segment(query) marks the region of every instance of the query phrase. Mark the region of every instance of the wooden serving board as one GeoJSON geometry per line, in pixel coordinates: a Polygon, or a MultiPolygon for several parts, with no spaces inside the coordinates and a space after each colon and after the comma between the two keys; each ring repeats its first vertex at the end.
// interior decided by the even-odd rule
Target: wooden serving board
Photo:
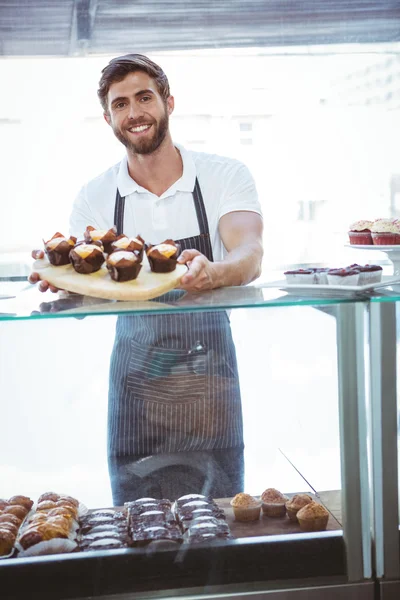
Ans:
{"type": "Polygon", "coordinates": [[[178,264],[172,273],[153,273],[150,269],[147,258],[143,256],[143,266],[136,280],[121,283],[113,281],[104,263],[99,271],[86,275],[79,274],[73,269],[72,265],[54,266],[49,263],[47,258],[36,260],[32,267],[32,272],[38,273],[41,279],[60,289],[84,295],[111,300],[130,301],[141,301],[155,298],[175,288],[187,270],[186,265],[178,264]]]}
{"type": "MultiPolygon", "coordinates": [[[[302,533],[298,523],[290,521],[287,516],[276,518],[266,517],[262,512],[259,521],[245,522],[240,522],[235,520],[232,507],[230,505],[230,499],[216,499],[217,504],[224,510],[226,516],[226,520],[230,528],[232,535],[236,538],[271,535],[277,535],[298,533],[302,533]]],[[[330,514],[326,531],[338,530],[342,529],[340,523],[336,519],[338,515],[334,514],[330,505],[330,496],[326,492],[326,497],[323,502],[312,493],[307,492],[313,499],[313,500],[322,504],[330,511],[330,514]]],[[[295,494],[286,494],[289,498],[295,494]]]]}

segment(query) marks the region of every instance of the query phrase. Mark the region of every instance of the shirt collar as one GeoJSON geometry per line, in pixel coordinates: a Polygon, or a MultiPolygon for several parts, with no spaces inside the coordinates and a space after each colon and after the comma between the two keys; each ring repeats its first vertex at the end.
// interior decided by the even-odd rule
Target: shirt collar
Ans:
{"type": "MultiPolygon", "coordinates": [[[[196,168],[191,155],[182,145],[174,143],[174,144],[181,154],[183,165],[183,172],[182,177],[173,184],[161,197],[166,197],[172,195],[178,191],[189,192],[193,192],[195,186],[196,174],[196,168]]],[[[142,193],[148,193],[148,190],[137,184],[129,175],[128,168],[127,157],[125,156],[120,163],[120,164],[117,176],[117,184],[121,197],[127,196],[135,192],[142,193]]]]}

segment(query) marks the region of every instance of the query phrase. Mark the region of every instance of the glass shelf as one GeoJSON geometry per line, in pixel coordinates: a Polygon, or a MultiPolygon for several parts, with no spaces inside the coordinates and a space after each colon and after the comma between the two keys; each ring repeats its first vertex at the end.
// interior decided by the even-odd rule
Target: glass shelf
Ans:
{"type": "Polygon", "coordinates": [[[121,302],[105,300],[72,294],[67,295],[61,293],[56,296],[50,292],[42,293],[35,287],[25,288],[21,291],[20,286],[15,288],[15,294],[9,284],[5,293],[0,289],[0,321],[27,319],[70,317],[81,317],[95,315],[116,315],[129,313],[142,314],[162,314],[174,312],[188,312],[210,310],[227,310],[237,308],[251,308],[293,306],[321,306],[342,304],[366,301],[366,296],[344,298],[314,297],[299,297],[274,288],[262,285],[254,285],[239,287],[222,288],[197,294],[190,294],[180,290],[174,290],[157,299],[138,302],[121,302]]]}

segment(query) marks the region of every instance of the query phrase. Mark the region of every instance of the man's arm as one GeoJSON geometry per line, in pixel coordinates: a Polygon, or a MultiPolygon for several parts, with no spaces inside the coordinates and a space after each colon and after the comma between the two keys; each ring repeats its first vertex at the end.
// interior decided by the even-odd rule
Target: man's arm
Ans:
{"type": "Polygon", "coordinates": [[[263,253],[262,244],[263,221],[260,215],[254,212],[246,211],[237,211],[223,215],[219,222],[219,232],[223,243],[228,253],[223,261],[211,262],[197,250],[185,250],[178,259],[180,263],[186,263],[190,269],[182,278],[179,287],[188,291],[195,292],[223,287],[244,285],[256,279],[261,273],[261,265],[263,253]]]}

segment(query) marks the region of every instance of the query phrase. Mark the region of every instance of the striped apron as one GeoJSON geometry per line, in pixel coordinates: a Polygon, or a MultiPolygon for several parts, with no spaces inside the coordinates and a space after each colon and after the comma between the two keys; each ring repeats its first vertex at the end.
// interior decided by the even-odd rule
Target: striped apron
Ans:
{"type": "MultiPolygon", "coordinates": [[[[243,430],[239,384],[235,350],[228,317],[225,311],[213,312],[200,312],[137,316],[133,315],[118,317],[110,368],[108,425],[108,454],[114,501],[121,502],[118,479],[127,479],[136,483],[122,493],[126,501],[140,495],[134,467],[140,468],[139,480],[151,471],[149,456],[157,466],[158,480],[162,477],[159,471],[160,460],[164,468],[179,463],[183,470],[186,483],[191,480],[186,471],[202,460],[207,465],[211,455],[218,456],[217,467],[223,464],[224,473],[230,470],[242,481],[243,473],[243,430]],[[233,454],[237,469],[226,452],[233,454]]],[[[200,235],[177,240],[182,249],[196,249],[212,261],[213,256],[206,212],[199,184],[196,177],[193,199],[200,231],[200,235]]],[[[117,189],[115,205],[115,223],[119,234],[123,232],[125,198],[121,197],[117,189]]],[[[187,488],[178,485],[179,489],[169,491],[172,497],[178,497],[182,488],[186,494],[187,488]]],[[[171,472],[167,479],[171,484],[171,472]]]]}

